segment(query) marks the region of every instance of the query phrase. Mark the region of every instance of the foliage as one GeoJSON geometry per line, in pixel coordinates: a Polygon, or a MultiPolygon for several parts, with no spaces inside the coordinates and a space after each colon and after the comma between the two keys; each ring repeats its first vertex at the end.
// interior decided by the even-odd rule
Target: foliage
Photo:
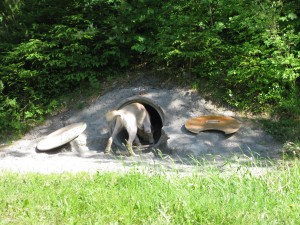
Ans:
{"type": "Polygon", "coordinates": [[[33,174],[13,174],[5,173],[0,175],[0,218],[2,224],[85,224],[219,224],[297,224],[299,212],[299,190],[298,183],[300,172],[299,162],[296,161],[293,166],[285,166],[274,168],[262,176],[254,176],[250,171],[250,167],[240,165],[238,170],[229,174],[223,174],[207,167],[203,173],[195,171],[193,175],[183,176],[176,173],[169,172],[167,177],[163,171],[157,171],[147,167],[146,173],[132,171],[127,173],[97,173],[93,175],[85,174],[53,174],[49,175],[33,174]]]}
{"type": "Polygon", "coordinates": [[[165,2],[154,0],[21,0],[5,0],[0,2],[0,91],[0,121],[1,131],[10,130],[19,130],[30,122],[44,116],[57,106],[57,97],[81,85],[82,82],[89,82],[92,88],[99,88],[101,84],[100,80],[108,76],[112,71],[116,72],[144,62],[149,62],[159,67],[171,68],[171,71],[177,71],[176,76],[184,76],[186,72],[196,78],[195,84],[204,79],[208,80],[212,86],[222,91],[223,100],[240,109],[258,112],[270,108],[289,119],[295,119],[300,107],[298,99],[300,60],[299,50],[300,46],[300,22],[299,18],[300,6],[296,0],[282,1],[209,0],[194,1],[172,0],[165,2]]]}
{"type": "MultiPolygon", "coordinates": [[[[106,69],[112,66],[116,69],[127,66],[130,55],[125,55],[127,47],[121,49],[124,39],[120,30],[123,24],[112,24],[119,19],[114,16],[121,6],[109,1],[89,1],[85,2],[79,1],[40,1],[32,0],[21,3],[17,12],[10,12],[23,23],[10,25],[9,17],[2,23],[2,27],[8,27],[12,29],[20,29],[18,36],[20,41],[15,43],[15,38],[10,38],[5,34],[1,35],[5,41],[0,43],[2,47],[0,61],[3,66],[0,70],[0,78],[2,87],[0,125],[6,129],[19,130],[26,120],[39,118],[55,108],[55,99],[60,95],[79,86],[81,82],[89,81],[92,88],[99,88],[100,84],[98,80],[106,69]],[[98,14],[90,12],[101,8],[106,15],[98,14]]],[[[4,2],[4,6],[14,6],[14,3],[4,2]]],[[[23,1],[17,1],[18,4],[23,1]]]]}
{"type": "Polygon", "coordinates": [[[239,87],[236,94],[239,104],[244,103],[248,105],[250,103],[258,108],[267,104],[276,104],[280,105],[288,99],[292,98],[296,91],[295,82],[299,75],[300,64],[299,63],[299,54],[296,47],[299,45],[299,34],[295,34],[293,28],[289,27],[284,28],[280,28],[278,6],[273,3],[264,7],[260,5],[254,9],[252,17],[244,18],[234,18],[232,23],[235,24],[236,31],[238,26],[242,29],[249,29],[249,26],[260,28],[250,32],[251,36],[246,38],[240,45],[238,58],[233,57],[231,67],[228,71],[227,77],[227,81],[230,85],[228,90],[231,94],[233,88],[239,87]],[[254,13],[260,10],[261,14],[254,13]],[[246,21],[246,23],[241,21],[246,21]]]}
{"type": "Polygon", "coordinates": [[[300,157],[300,144],[297,144],[292,142],[288,142],[284,144],[282,151],[283,153],[289,156],[298,157],[300,157]]]}
{"type": "Polygon", "coordinates": [[[299,75],[300,64],[299,57],[299,31],[289,24],[282,25],[281,21],[294,21],[298,16],[292,11],[285,12],[282,1],[268,2],[242,1],[222,1],[217,1],[181,1],[172,1],[164,6],[163,12],[160,16],[160,28],[157,35],[158,39],[155,51],[158,60],[163,60],[169,65],[180,65],[200,77],[207,77],[219,87],[223,87],[226,92],[224,99],[231,104],[242,109],[254,109],[258,111],[267,105],[282,105],[287,99],[294,98],[295,92],[295,83],[299,75]]]}
{"type": "Polygon", "coordinates": [[[284,142],[288,142],[292,141],[298,143],[300,143],[300,138],[299,133],[300,127],[300,123],[299,119],[288,119],[284,118],[286,119],[268,120],[260,120],[262,123],[264,130],[265,130],[272,135],[278,140],[284,142]]]}

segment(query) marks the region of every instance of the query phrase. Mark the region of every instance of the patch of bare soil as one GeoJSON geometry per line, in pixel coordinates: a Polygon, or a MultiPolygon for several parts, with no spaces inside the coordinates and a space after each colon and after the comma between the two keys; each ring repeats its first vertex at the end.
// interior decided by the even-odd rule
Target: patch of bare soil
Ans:
{"type": "MultiPolygon", "coordinates": [[[[8,146],[3,147],[0,151],[0,171],[55,173],[68,172],[79,172],[84,171],[93,173],[97,171],[127,171],[133,168],[153,168],[162,167],[169,170],[175,170],[189,173],[193,168],[196,161],[206,159],[217,161],[220,165],[224,165],[224,161],[239,158],[251,160],[255,157],[275,159],[279,157],[278,153],[283,145],[275,141],[272,136],[268,135],[253,121],[225,107],[218,107],[211,102],[204,99],[200,91],[196,91],[186,88],[181,88],[171,84],[173,83],[164,77],[146,73],[138,73],[129,76],[125,79],[114,83],[113,87],[95,98],[81,110],[71,109],[50,118],[42,125],[34,128],[21,139],[8,146]],[[105,119],[105,113],[116,108],[122,101],[136,96],[141,96],[152,101],[163,110],[164,117],[160,142],[154,151],[142,152],[138,157],[132,157],[112,155],[107,155],[103,153],[110,131],[109,127],[105,119]],[[231,116],[239,120],[243,124],[237,133],[229,135],[215,131],[208,131],[193,135],[184,128],[185,121],[192,117],[210,114],[231,116]],[[86,130],[70,143],[56,149],[45,152],[39,152],[36,148],[37,144],[47,135],[62,127],[77,122],[85,122],[87,126],[86,130]]],[[[115,146],[115,150],[119,147],[115,146]]]]}

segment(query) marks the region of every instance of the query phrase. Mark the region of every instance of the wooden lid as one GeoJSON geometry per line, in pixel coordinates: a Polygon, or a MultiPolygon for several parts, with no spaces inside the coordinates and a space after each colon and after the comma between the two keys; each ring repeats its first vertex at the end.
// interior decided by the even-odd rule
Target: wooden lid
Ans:
{"type": "Polygon", "coordinates": [[[192,118],[186,121],[185,126],[186,129],[193,133],[198,133],[202,131],[211,130],[215,130],[222,131],[226,134],[230,134],[234,133],[238,131],[241,125],[241,123],[237,120],[231,117],[225,116],[212,115],[208,115],[206,116],[202,116],[194,118],[192,118]]]}

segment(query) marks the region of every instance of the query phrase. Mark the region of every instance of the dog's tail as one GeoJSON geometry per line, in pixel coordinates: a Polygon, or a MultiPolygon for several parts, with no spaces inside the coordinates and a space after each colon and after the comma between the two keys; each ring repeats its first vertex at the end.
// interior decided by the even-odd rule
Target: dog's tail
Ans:
{"type": "Polygon", "coordinates": [[[107,121],[111,121],[117,116],[121,116],[121,115],[118,110],[113,110],[115,111],[108,112],[106,115],[106,119],[107,121]]]}

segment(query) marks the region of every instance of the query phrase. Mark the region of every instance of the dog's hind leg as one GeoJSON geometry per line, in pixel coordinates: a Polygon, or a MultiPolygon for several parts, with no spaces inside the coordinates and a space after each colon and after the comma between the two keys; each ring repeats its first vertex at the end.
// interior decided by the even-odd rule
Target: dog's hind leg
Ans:
{"type": "Polygon", "coordinates": [[[131,156],[137,156],[134,152],[132,146],[133,141],[136,140],[137,134],[137,128],[130,127],[132,128],[127,130],[129,130],[128,133],[129,137],[127,141],[127,147],[128,151],[131,156]]]}
{"type": "Polygon", "coordinates": [[[107,154],[111,152],[111,148],[113,141],[116,136],[120,131],[122,127],[121,123],[118,118],[117,118],[113,132],[111,136],[108,140],[107,145],[105,149],[104,153],[107,154]]]}

